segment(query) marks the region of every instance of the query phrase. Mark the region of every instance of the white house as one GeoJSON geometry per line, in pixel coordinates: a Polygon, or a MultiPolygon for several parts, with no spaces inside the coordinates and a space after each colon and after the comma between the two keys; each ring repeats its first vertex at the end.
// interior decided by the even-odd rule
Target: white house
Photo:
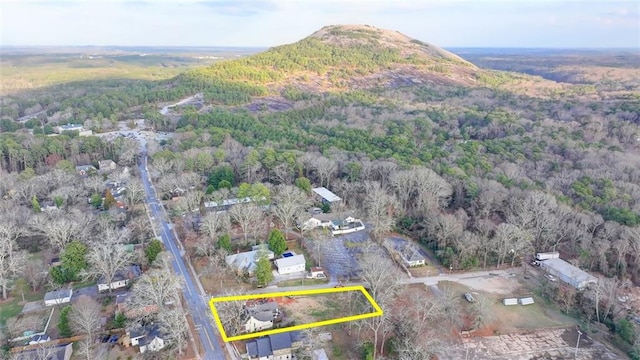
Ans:
{"type": "Polygon", "coordinates": [[[70,302],[73,293],[72,289],[60,289],[62,290],[53,291],[45,293],[44,302],[46,306],[51,306],[58,305],[70,302]]]}
{"type": "Polygon", "coordinates": [[[411,247],[406,247],[405,249],[398,251],[398,252],[402,259],[405,265],[409,267],[414,267],[421,266],[425,265],[426,261],[425,257],[418,252],[415,248],[411,247]]]}
{"type": "Polygon", "coordinates": [[[99,291],[103,291],[119,289],[128,286],[131,281],[140,277],[141,275],[141,270],[140,266],[136,265],[132,265],[116,273],[111,283],[107,284],[105,279],[103,278],[100,279],[97,284],[99,291]]]}
{"type": "Polygon", "coordinates": [[[57,131],[58,129],[58,133],[61,133],[67,131],[74,131],[83,132],[84,130],[83,125],[81,124],[73,124],[69,123],[67,124],[58,126],[57,131]]]}
{"type": "Polygon", "coordinates": [[[275,264],[278,269],[278,273],[282,275],[284,274],[288,274],[300,272],[305,272],[305,266],[306,262],[303,254],[298,255],[293,255],[275,260],[275,264]]]}
{"type": "Polygon", "coordinates": [[[273,328],[273,319],[274,321],[273,315],[266,313],[257,313],[250,316],[245,324],[245,331],[249,333],[273,328]]]}
{"type": "Polygon", "coordinates": [[[37,344],[44,343],[51,341],[51,340],[50,336],[49,336],[45,334],[41,335],[36,335],[32,336],[30,342],[29,340],[29,345],[33,345],[37,344]]]}
{"type": "Polygon", "coordinates": [[[312,212],[310,217],[302,226],[303,230],[310,230],[316,228],[328,228],[332,227],[332,222],[337,220],[342,221],[355,221],[356,219],[352,217],[350,212],[328,213],[320,213],[312,212]]]}
{"type": "Polygon", "coordinates": [[[275,255],[272,251],[265,248],[263,249],[256,249],[252,251],[240,253],[233,254],[226,256],[225,260],[228,265],[239,273],[247,273],[250,275],[252,275],[256,267],[256,263],[259,258],[260,252],[263,251],[265,252],[268,259],[270,260],[274,259],[275,255]]]}
{"type": "Polygon", "coordinates": [[[161,350],[165,347],[166,343],[160,331],[159,327],[156,325],[148,328],[142,327],[132,330],[126,332],[130,340],[132,346],[139,346],[140,353],[144,353],[147,351],[157,351],[161,350]]]}
{"type": "Polygon", "coordinates": [[[277,302],[273,301],[263,303],[249,302],[245,304],[246,319],[245,324],[245,331],[249,333],[272,328],[275,319],[280,313],[277,302]]]}
{"type": "Polygon", "coordinates": [[[316,188],[311,189],[315,195],[324,203],[329,205],[338,202],[342,200],[341,198],[324,187],[320,187],[316,188]]]}

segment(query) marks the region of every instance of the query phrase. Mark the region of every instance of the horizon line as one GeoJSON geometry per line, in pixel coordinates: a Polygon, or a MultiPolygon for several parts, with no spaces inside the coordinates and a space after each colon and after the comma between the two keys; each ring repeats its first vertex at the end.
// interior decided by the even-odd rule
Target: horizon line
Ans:
{"type": "MultiPolygon", "coordinates": [[[[282,45],[258,46],[254,45],[240,46],[218,45],[24,45],[0,44],[0,49],[5,48],[172,48],[179,49],[184,48],[197,48],[212,49],[216,48],[239,49],[266,49],[282,45]]],[[[590,47],[568,46],[550,46],[546,47],[538,46],[482,46],[456,45],[454,46],[438,46],[443,49],[502,49],[525,50],[615,50],[631,50],[640,51],[640,49],[632,46],[628,47],[590,47]]]]}

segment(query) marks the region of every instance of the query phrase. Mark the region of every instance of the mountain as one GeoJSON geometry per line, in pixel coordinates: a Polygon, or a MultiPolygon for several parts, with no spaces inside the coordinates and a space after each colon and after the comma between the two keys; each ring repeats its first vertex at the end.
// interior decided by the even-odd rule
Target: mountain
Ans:
{"type": "Polygon", "coordinates": [[[397,87],[423,84],[465,86],[477,85],[486,72],[458,56],[436,46],[414,39],[395,31],[381,29],[366,25],[335,25],[325,27],[295,43],[274,47],[264,52],[240,59],[215,63],[210,66],[190,71],[179,77],[179,81],[189,83],[199,83],[205,88],[213,84],[213,89],[209,88],[209,96],[213,98],[219,97],[225,103],[223,92],[228,93],[230,86],[237,93],[242,93],[250,97],[270,95],[292,88],[306,92],[319,92],[339,90],[373,89],[380,87],[397,87]]]}

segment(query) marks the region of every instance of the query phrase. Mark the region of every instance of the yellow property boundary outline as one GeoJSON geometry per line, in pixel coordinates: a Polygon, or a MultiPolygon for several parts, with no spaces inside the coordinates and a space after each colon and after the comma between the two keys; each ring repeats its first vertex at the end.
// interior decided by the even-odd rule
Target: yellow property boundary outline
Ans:
{"type": "Polygon", "coordinates": [[[375,317],[383,315],[383,311],[363,286],[350,286],[339,288],[327,288],[311,290],[290,291],[282,292],[258,294],[219,297],[211,298],[209,304],[215,321],[220,330],[223,341],[228,342],[249,339],[267,335],[306,329],[316,327],[375,317]],[[292,296],[327,294],[346,292],[350,291],[360,291],[368,300],[375,310],[374,312],[356,315],[340,318],[293,326],[283,328],[273,329],[229,337],[223,327],[215,306],[216,303],[231,301],[236,301],[266,298],[274,298],[292,296]]]}

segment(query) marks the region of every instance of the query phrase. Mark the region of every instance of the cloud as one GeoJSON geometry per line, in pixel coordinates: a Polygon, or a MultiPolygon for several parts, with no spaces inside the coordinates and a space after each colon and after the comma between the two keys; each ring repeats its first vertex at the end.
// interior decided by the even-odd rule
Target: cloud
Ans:
{"type": "Polygon", "coordinates": [[[214,10],[219,14],[223,15],[238,16],[252,16],[260,13],[277,11],[279,9],[275,2],[264,0],[209,0],[197,2],[197,4],[214,10]]]}

